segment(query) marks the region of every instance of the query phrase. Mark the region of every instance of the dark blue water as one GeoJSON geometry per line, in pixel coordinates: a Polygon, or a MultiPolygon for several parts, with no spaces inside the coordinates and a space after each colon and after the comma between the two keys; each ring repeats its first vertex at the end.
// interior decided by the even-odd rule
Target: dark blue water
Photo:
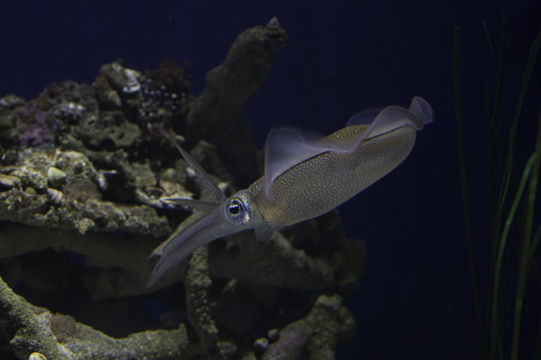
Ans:
{"type": "MultiPolygon", "coordinates": [[[[203,90],[205,72],[222,62],[235,37],[246,28],[265,24],[275,15],[289,35],[288,46],[277,54],[275,66],[261,89],[248,104],[248,114],[257,143],[261,146],[269,129],[278,124],[292,124],[326,133],[343,126],[350,115],[363,107],[393,104],[407,105],[413,96],[420,95],[432,103],[437,120],[420,132],[413,152],[406,162],[388,176],[340,208],[348,235],[367,241],[367,272],[348,304],[354,311],[358,325],[357,337],[341,351],[342,359],[379,358],[453,359],[479,357],[461,202],[452,71],[454,26],[462,27],[462,55],[465,119],[469,166],[473,174],[472,191],[475,224],[486,225],[484,165],[483,94],[485,85],[493,85],[495,79],[481,22],[486,21],[493,37],[498,38],[502,12],[508,20],[509,39],[507,45],[506,80],[504,113],[512,114],[529,46],[540,26],[541,13],[533,1],[482,1],[472,5],[471,1],[395,1],[374,2],[280,1],[264,4],[255,1],[221,2],[201,1],[197,2],[162,1],[158,2],[72,1],[26,1],[2,6],[0,10],[1,55],[0,60],[0,95],[15,93],[30,100],[48,84],[66,79],[91,83],[101,65],[122,58],[126,66],[141,70],[157,67],[162,58],[190,61],[194,95],[203,90]]],[[[526,111],[529,117],[525,129],[534,129],[541,87],[539,69],[534,75],[526,111]]],[[[476,229],[475,235],[482,239],[485,233],[476,229]]],[[[522,138],[527,147],[531,137],[522,138]]]]}

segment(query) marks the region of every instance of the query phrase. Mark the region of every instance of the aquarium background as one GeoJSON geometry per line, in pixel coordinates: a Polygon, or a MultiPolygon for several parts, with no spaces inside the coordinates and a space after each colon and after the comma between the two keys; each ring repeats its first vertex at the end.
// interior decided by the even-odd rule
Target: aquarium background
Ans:
{"type": "MultiPolygon", "coordinates": [[[[50,83],[70,79],[91,84],[102,64],[122,58],[124,66],[140,70],[155,68],[163,58],[189,62],[194,96],[203,91],[205,72],[222,62],[236,36],[246,28],[267,23],[275,15],[289,35],[287,47],[276,54],[276,63],[261,89],[249,100],[247,112],[256,142],[262,147],[267,131],[279,125],[288,124],[327,133],[343,126],[351,115],[366,107],[394,104],[407,105],[413,96],[423,96],[434,107],[435,121],[420,132],[413,153],[399,168],[340,208],[348,236],[366,241],[367,251],[366,273],[347,303],[356,315],[357,333],[353,341],[340,348],[340,359],[406,358],[431,359],[477,358],[478,347],[461,200],[453,83],[453,27],[460,26],[462,30],[462,52],[461,57],[465,132],[471,181],[474,223],[481,224],[487,221],[484,187],[485,179],[483,93],[485,85],[493,85],[495,78],[481,21],[485,21],[492,35],[497,39],[503,13],[508,21],[508,34],[504,97],[503,113],[512,114],[529,46],[540,26],[541,13],[537,1],[380,1],[281,1],[265,2],[243,1],[230,2],[192,1],[24,1],[1,4],[0,25],[2,48],[0,62],[0,96],[13,93],[30,100],[50,83]]],[[[525,129],[534,130],[541,90],[539,67],[533,77],[525,111],[525,129]]],[[[532,345],[535,339],[524,338],[525,343],[532,345]]],[[[527,135],[520,141],[533,143],[527,135]]]]}

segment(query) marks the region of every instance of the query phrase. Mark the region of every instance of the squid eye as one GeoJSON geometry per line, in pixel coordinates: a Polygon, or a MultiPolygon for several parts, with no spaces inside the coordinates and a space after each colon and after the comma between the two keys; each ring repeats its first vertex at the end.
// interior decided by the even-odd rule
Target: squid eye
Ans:
{"type": "Polygon", "coordinates": [[[244,207],[240,200],[239,200],[235,198],[230,201],[230,202],[228,206],[228,212],[230,216],[234,219],[241,218],[244,216],[244,207]]]}
{"type": "Polygon", "coordinates": [[[229,212],[233,215],[235,215],[239,214],[242,208],[240,204],[238,202],[234,201],[230,204],[229,208],[229,212]]]}
{"type": "Polygon", "coordinates": [[[250,200],[242,194],[238,196],[233,196],[227,203],[224,210],[225,214],[229,220],[230,224],[237,225],[243,225],[247,224],[251,221],[250,204],[250,200]]]}

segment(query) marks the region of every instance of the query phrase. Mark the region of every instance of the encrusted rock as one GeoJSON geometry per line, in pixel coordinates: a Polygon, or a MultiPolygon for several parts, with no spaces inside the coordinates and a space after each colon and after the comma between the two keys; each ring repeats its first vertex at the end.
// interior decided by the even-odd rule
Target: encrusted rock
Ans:
{"type": "Polygon", "coordinates": [[[29,356],[28,360],[47,360],[47,358],[42,354],[38,352],[34,352],[29,356]]]}
{"type": "Polygon", "coordinates": [[[331,296],[321,295],[314,304],[308,315],[304,318],[290,324],[280,331],[280,339],[276,342],[269,345],[262,357],[262,360],[289,359],[300,359],[303,354],[308,354],[308,359],[332,359],[335,349],[338,344],[346,341],[353,337],[355,329],[355,323],[351,312],[342,304],[342,300],[340,296],[336,295],[331,296]]]}
{"type": "Polygon", "coordinates": [[[24,105],[26,101],[22,98],[16,95],[12,94],[8,94],[0,99],[0,109],[3,108],[13,108],[22,105],[24,105]]]}
{"type": "Polygon", "coordinates": [[[258,354],[260,354],[264,352],[267,348],[269,344],[269,340],[266,338],[259,338],[255,340],[254,345],[254,351],[258,354]]]}
{"type": "Polygon", "coordinates": [[[153,248],[178,225],[180,229],[201,218],[198,210],[189,215],[185,208],[174,207],[175,199],[206,199],[207,195],[173,145],[163,137],[164,131],[183,144],[221,189],[231,193],[260,176],[258,157],[250,135],[244,104],[261,85],[274,60],[274,52],[286,45],[287,35],[275,17],[265,26],[250,28],[238,36],[224,63],[209,71],[206,78],[207,87],[197,99],[190,95],[188,64],[179,66],[173,61],[162,61],[158,69],[139,72],[116,63],[104,65],[92,86],[65,81],[48,86],[38,97],[29,101],[11,95],[0,98],[0,267],[6,280],[18,286],[27,298],[53,305],[60,311],[67,306],[73,317],[34,307],[0,280],[0,308],[6,316],[0,323],[0,337],[10,334],[9,345],[17,358],[35,360],[52,359],[121,359],[127,358],[166,359],[206,357],[220,359],[321,359],[333,356],[336,345],[352,336],[354,320],[337,295],[314,297],[350,286],[361,275],[364,249],[360,242],[345,238],[339,221],[323,217],[290,229],[285,233],[276,233],[268,242],[256,243],[252,232],[244,232],[197,249],[187,261],[170,271],[154,289],[144,288],[154,265],[147,259],[153,248]],[[108,326],[118,332],[154,328],[143,313],[139,296],[160,288],[164,290],[151,295],[160,303],[167,303],[178,315],[165,330],[149,330],[115,339],[76,321],[83,318],[99,328],[102,317],[108,326]],[[81,295],[77,308],[66,294],[81,295]],[[133,314],[146,318],[143,327],[140,319],[131,323],[133,314]],[[192,335],[189,341],[185,321],[190,321],[192,335]],[[182,290],[177,284],[184,279],[184,295],[182,290]],[[130,323],[125,329],[116,325],[130,323]],[[313,304],[308,315],[305,308],[313,304]]]}
{"type": "Polygon", "coordinates": [[[58,188],[65,182],[66,178],[66,173],[61,170],[53,166],[52,166],[48,168],[47,173],[48,184],[52,187],[54,188],[58,188]]]}
{"type": "Polygon", "coordinates": [[[270,329],[267,334],[268,338],[270,342],[274,342],[278,340],[280,335],[280,334],[278,329],[270,329]]]}
{"type": "Polygon", "coordinates": [[[20,184],[20,178],[15,176],[10,175],[0,174],[0,191],[11,189],[11,188],[20,184]]]}
{"type": "Polygon", "coordinates": [[[53,333],[56,337],[58,341],[62,342],[69,337],[76,337],[77,331],[75,318],[72,316],[60,314],[52,314],[50,321],[50,328],[53,333]]]}
{"type": "Polygon", "coordinates": [[[129,94],[139,91],[141,86],[138,79],[141,75],[138,71],[131,69],[122,67],[120,64],[115,62],[115,63],[103,65],[100,70],[100,73],[104,74],[108,78],[109,82],[114,88],[123,92],[129,94]]]}
{"type": "Polygon", "coordinates": [[[50,189],[47,189],[47,193],[49,196],[52,203],[56,205],[61,205],[63,197],[63,193],[60,191],[52,188],[48,188],[50,189]]]}

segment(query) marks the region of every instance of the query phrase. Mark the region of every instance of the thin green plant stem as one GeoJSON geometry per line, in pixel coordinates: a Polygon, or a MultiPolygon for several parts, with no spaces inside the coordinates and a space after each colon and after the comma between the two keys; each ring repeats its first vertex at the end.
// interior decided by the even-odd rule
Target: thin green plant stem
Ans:
{"type": "MultiPolygon", "coordinates": [[[[518,277],[515,301],[513,331],[511,354],[511,360],[518,360],[520,326],[524,296],[530,269],[529,267],[530,263],[531,242],[531,238],[533,223],[533,212],[538,181],[539,165],[540,161],[539,156],[540,152],[536,152],[536,160],[534,163],[530,181],[526,207],[526,222],[520,252],[518,277]]],[[[541,132],[538,131],[538,145],[541,144],[541,132]]]]}
{"type": "Polygon", "coordinates": [[[537,335],[537,342],[536,346],[534,359],[541,359],[541,321],[540,323],[537,335]]]}
{"type": "MultiPolygon", "coordinates": [[[[485,128],[486,150],[487,160],[488,182],[488,204],[490,224],[494,224],[494,217],[495,213],[494,208],[495,195],[494,188],[495,161],[494,146],[494,132],[495,130],[491,108],[492,106],[490,88],[486,87],[485,90],[485,128]]],[[[494,237],[493,230],[491,227],[490,232],[491,239],[494,237]]]]}
{"type": "Polygon", "coordinates": [[[492,237],[492,255],[491,264],[494,265],[498,240],[501,229],[501,223],[503,207],[495,207],[495,204],[499,204],[502,200],[496,200],[494,180],[495,175],[494,171],[495,165],[495,159],[496,149],[503,156],[504,149],[502,138],[500,131],[499,118],[501,98],[501,92],[503,80],[503,72],[505,56],[506,32],[506,18],[502,15],[499,55],[496,67],[496,61],[494,48],[489,35],[488,28],[484,22],[483,25],[489,46],[490,51],[496,71],[496,86],[495,97],[492,109],[489,116],[489,128],[490,132],[487,139],[491,147],[489,150],[489,170],[493,171],[489,173],[489,191],[492,191],[491,195],[492,197],[490,209],[492,213],[491,223],[492,227],[491,231],[492,237]]]}
{"type": "MultiPolygon", "coordinates": [[[[490,117],[493,124],[495,131],[498,127],[496,125],[499,118],[499,113],[501,101],[501,92],[503,81],[503,73],[505,54],[506,26],[506,19],[502,14],[502,28],[500,38],[501,38],[499,56],[497,62],[496,61],[494,47],[492,43],[488,29],[485,22],[483,22],[483,26],[487,40],[495,72],[496,72],[496,86],[495,97],[492,110],[490,113],[490,117]]],[[[496,136],[493,140],[498,138],[496,136]]]]}
{"type": "Polygon", "coordinates": [[[523,235],[520,249],[519,268],[515,301],[512,344],[511,351],[511,360],[518,360],[519,347],[520,325],[525,291],[530,270],[530,262],[532,250],[535,255],[535,248],[531,249],[532,243],[533,219],[535,208],[535,202],[539,176],[541,149],[541,112],[538,119],[537,137],[536,140],[535,153],[537,156],[533,166],[526,202],[525,221],[523,235]]]}
{"type": "MultiPolygon", "coordinates": [[[[535,268],[537,268],[535,261],[535,256],[537,249],[537,247],[541,239],[541,226],[540,224],[533,239],[531,247],[528,261],[528,265],[530,268],[533,267],[535,273],[535,268]]],[[[541,280],[539,286],[541,287],[541,280]]]]}
{"type": "MultiPolygon", "coordinates": [[[[538,154],[533,154],[529,159],[523,172],[519,186],[512,203],[511,208],[505,222],[499,244],[492,289],[491,317],[493,328],[500,321],[498,316],[499,306],[498,302],[499,294],[499,289],[503,258],[510,230],[512,225],[528,180],[531,173],[534,162],[538,159],[538,154]]],[[[496,351],[496,343],[492,341],[490,350],[492,358],[496,351]]],[[[496,339],[499,335],[499,331],[497,334],[495,327],[492,330],[491,338],[496,339]]]]}
{"type": "MultiPolygon", "coordinates": [[[[495,165],[494,139],[497,131],[494,125],[494,120],[491,103],[490,89],[486,87],[485,96],[486,116],[485,127],[486,149],[488,177],[488,206],[490,223],[489,230],[489,247],[490,251],[489,260],[489,274],[493,274],[495,265],[498,239],[496,222],[497,206],[495,205],[497,202],[494,183],[494,179],[496,175],[495,170],[495,165]]],[[[491,344],[494,339],[488,336],[496,331],[491,331],[484,334],[485,338],[483,342],[485,352],[484,357],[488,356],[487,349],[487,345],[490,349],[491,344]]],[[[486,329],[491,329],[491,323],[492,319],[486,315],[486,329]]],[[[490,309],[491,299],[490,291],[486,299],[487,305],[487,309],[490,309]]],[[[488,288],[492,287],[493,277],[488,277],[488,288]]]]}
{"type": "MultiPolygon", "coordinates": [[[[535,207],[536,192],[538,183],[540,165],[539,158],[533,169],[529,189],[527,202],[525,219],[526,219],[524,236],[523,238],[524,242],[530,244],[533,228],[533,222],[535,207]]],[[[537,36],[531,48],[528,59],[527,64],[532,64],[531,69],[526,69],[524,76],[528,78],[523,81],[522,86],[527,87],[530,79],[538,52],[541,45],[541,30],[537,36]]],[[[541,152],[541,111],[538,117],[537,135],[536,138],[535,152],[540,156],[541,152]]],[[[525,96],[526,90],[521,88],[521,95],[525,96]]],[[[521,111],[517,108],[517,112],[521,111]]]]}
{"type": "Polygon", "coordinates": [[[505,163],[503,184],[500,200],[499,208],[503,211],[503,207],[505,202],[511,181],[514,157],[515,157],[516,141],[523,104],[525,99],[531,77],[535,64],[538,52],[541,42],[541,37],[539,34],[532,44],[525,68],[524,74],[521,85],[515,113],[512,125],[509,134],[509,139],[508,150],[505,163]]]}
{"type": "MultiPolygon", "coordinates": [[[[537,229],[532,246],[531,253],[530,262],[530,266],[533,270],[534,276],[538,287],[541,288],[541,272],[537,262],[535,262],[535,257],[536,249],[538,244],[541,239],[541,224],[537,229]]],[[[537,336],[534,359],[541,359],[541,322],[540,320],[537,336]]]]}
{"type": "Polygon", "coordinates": [[[473,247],[473,238],[471,218],[469,203],[469,192],[468,187],[464,143],[463,121],[462,114],[462,107],[460,89],[460,67],[459,63],[460,55],[460,28],[454,28],[454,80],[455,88],[456,110],[460,166],[464,212],[468,250],[475,311],[478,329],[479,341],[482,337],[482,323],[481,316],[478,280],[477,273],[477,269],[473,247]]]}
{"type": "Polygon", "coordinates": [[[489,48],[490,56],[491,57],[494,69],[494,71],[497,71],[498,67],[496,61],[495,53],[494,48],[487,25],[485,21],[482,21],[482,26],[484,30],[487,40],[489,48]]]}
{"type": "MultiPolygon", "coordinates": [[[[487,89],[486,96],[486,127],[487,151],[489,206],[490,230],[489,228],[490,248],[489,274],[494,274],[497,255],[498,241],[500,236],[503,207],[499,206],[501,202],[495,191],[496,185],[496,154],[498,149],[501,156],[504,150],[499,122],[500,114],[501,91],[503,80],[503,71],[505,50],[506,30],[506,21],[503,15],[502,20],[500,40],[499,55],[498,60],[496,57],[493,43],[487,25],[483,21],[483,26],[487,40],[490,53],[496,76],[496,85],[495,98],[492,103],[490,93],[487,89]]],[[[503,351],[499,319],[487,316],[488,342],[488,348],[491,352],[497,345],[500,355],[503,351]]],[[[492,293],[489,292],[487,299],[487,310],[492,302],[492,293]]],[[[494,279],[491,275],[489,278],[489,288],[492,288],[494,279]]],[[[489,353],[489,357],[493,358],[495,354],[489,353]]]]}
{"type": "MultiPolygon", "coordinates": [[[[535,258],[538,245],[541,239],[541,226],[540,224],[533,239],[530,251],[528,262],[528,268],[531,269],[533,268],[533,271],[538,283],[538,286],[541,287],[541,278],[539,268],[537,263],[535,262],[535,258]]],[[[536,348],[536,354],[535,359],[541,359],[541,320],[539,326],[539,331],[537,339],[536,348]]]]}
{"type": "MultiPolygon", "coordinates": [[[[522,109],[537,56],[541,41],[541,36],[538,35],[532,44],[525,68],[513,121],[509,132],[508,147],[505,159],[504,168],[496,219],[503,219],[503,210],[506,202],[509,196],[516,198],[516,190],[510,191],[513,172],[515,167],[513,164],[516,156],[516,144],[518,133],[518,129],[522,112],[522,109]],[[509,195],[510,193],[515,195],[509,195]]],[[[490,355],[494,354],[495,348],[494,340],[498,341],[501,331],[496,331],[496,325],[499,325],[500,319],[496,318],[498,310],[498,298],[491,298],[491,336],[490,355]]],[[[503,256],[503,248],[500,240],[496,262],[495,274],[493,288],[498,288],[500,284],[501,264],[501,256],[503,256]]],[[[490,296],[497,296],[500,294],[494,290],[490,296]]],[[[501,224],[497,224],[497,229],[501,227],[501,224]]],[[[518,345],[518,337],[514,340],[518,345]]],[[[515,351],[518,351],[518,346],[515,346],[515,351]]]]}
{"type": "MultiPolygon", "coordinates": [[[[533,272],[535,276],[538,288],[541,288],[541,270],[539,269],[539,265],[535,260],[538,245],[541,240],[541,223],[538,227],[534,237],[530,251],[530,256],[528,260],[529,267],[533,272]]],[[[541,348],[541,343],[537,345],[541,348]]],[[[541,320],[540,325],[541,327],[541,320]]]]}
{"type": "MultiPolygon", "coordinates": [[[[486,112],[487,116],[486,124],[488,187],[488,204],[490,223],[489,233],[490,243],[489,273],[494,275],[497,255],[498,244],[498,240],[500,236],[503,206],[500,207],[501,200],[495,190],[501,183],[496,183],[496,160],[503,158],[504,149],[501,129],[500,116],[501,91],[503,80],[503,72],[505,56],[506,26],[506,21],[503,15],[501,29],[498,59],[496,57],[493,44],[486,23],[483,24],[496,77],[496,88],[493,102],[490,104],[490,94],[487,90],[487,108],[486,112]]],[[[490,352],[497,347],[500,354],[504,353],[502,343],[499,318],[494,318],[487,315],[488,335],[488,346],[490,358],[494,358],[494,354],[490,352]]],[[[492,293],[489,292],[487,299],[487,310],[492,302],[492,293]]],[[[493,285],[494,278],[490,275],[488,285],[490,289],[493,285]]]]}

